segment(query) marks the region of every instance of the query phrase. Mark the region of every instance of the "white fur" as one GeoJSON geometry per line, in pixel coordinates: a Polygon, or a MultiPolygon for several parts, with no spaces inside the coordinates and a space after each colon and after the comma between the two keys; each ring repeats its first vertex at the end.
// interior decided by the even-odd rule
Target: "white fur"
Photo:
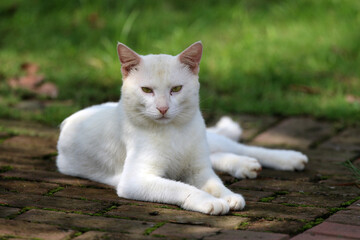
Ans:
{"type": "Polygon", "coordinates": [[[213,166],[216,170],[225,171],[234,176],[240,178],[248,177],[251,178],[255,178],[260,170],[262,166],[279,170],[288,170],[292,171],[297,170],[303,170],[308,160],[307,156],[299,152],[290,150],[267,149],[262,147],[248,146],[236,142],[231,139],[233,135],[231,132],[234,128],[235,122],[228,124],[228,126],[222,125],[221,130],[217,131],[216,127],[211,129],[211,131],[207,131],[207,137],[211,152],[211,158],[213,166]],[[234,162],[234,169],[227,167],[229,161],[234,162]],[[235,167],[236,165],[242,169],[240,170],[235,167]],[[230,136],[226,134],[230,132],[231,133],[230,136]],[[258,160],[258,165],[254,162],[258,160]],[[218,154],[222,152],[222,156],[218,154]]]}
{"type": "Polygon", "coordinates": [[[57,164],[59,171],[65,174],[82,177],[114,186],[119,196],[132,199],[166,203],[179,205],[185,209],[214,215],[225,214],[231,209],[237,210],[245,207],[244,198],[239,194],[235,194],[225,187],[212,168],[211,163],[215,169],[228,172],[236,177],[243,178],[255,178],[261,167],[256,159],[266,166],[282,169],[302,169],[306,157],[293,151],[268,150],[241,145],[230,139],[237,139],[241,132],[239,125],[227,119],[207,133],[199,108],[199,87],[197,67],[200,60],[199,55],[195,64],[185,54],[194,54],[201,43],[196,43],[195,51],[193,45],[178,56],[160,55],[139,56],[123,45],[119,44],[120,50],[119,56],[122,63],[124,76],[121,100],[117,103],[108,103],[87,108],[73,114],[62,122],[58,146],[57,164]],[[181,91],[171,93],[172,87],[182,85],[181,91]],[[153,89],[153,93],[145,93],[140,87],[147,87],[153,89]],[[169,108],[164,115],[157,109],[165,107],[169,108]],[[244,154],[250,157],[239,156],[244,154]]]}
{"type": "Polygon", "coordinates": [[[223,116],[217,123],[214,127],[207,128],[207,131],[216,133],[227,137],[234,141],[239,141],[242,133],[242,130],[239,124],[233,121],[230,117],[226,116],[223,116]]]}
{"type": "MultiPolygon", "coordinates": [[[[181,63],[178,56],[160,55],[142,56],[139,64],[131,71],[123,82],[121,99],[119,103],[109,103],[91,107],[80,111],[67,118],[62,125],[58,145],[58,153],[57,164],[59,171],[65,174],[82,177],[114,186],[119,196],[132,199],[166,203],[179,205],[185,209],[214,215],[225,214],[231,209],[242,209],[246,204],[241,194],[236,194],[227,189],[212,169],[210,161],[204,121],[199,110],[199,88],[198,75],[191,71],[189,67],[181,63]],[[170,94],[172,87],[182,85],[181,91],[170,94]],[[164,116],[156,108],[167,106],[168,110],[164,116]],[[146,93],[141,90],[144,86],[153,89],[153,93],[146,93]]],[[[127,52],[125,57],[126,61],[132,53],[127,52]]]]}

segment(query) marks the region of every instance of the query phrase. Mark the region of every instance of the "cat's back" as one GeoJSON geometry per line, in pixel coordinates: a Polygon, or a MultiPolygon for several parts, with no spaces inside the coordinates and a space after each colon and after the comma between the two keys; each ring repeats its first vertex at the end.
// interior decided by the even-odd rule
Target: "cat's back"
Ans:
{"type": "Polygon", "coordinates": [[[116,108],[118,104],[113,102],[109,102],[104,104],[96,105],[92,106],[81,110],[73,114],[65,119],[61,124],[60,129],[62,130],[66,127],[76,124],[76,125],[81,124],[88,124],[93,121],[97,121],[102,120],[102,119],[107,117],[108,118],[116,108]]]}
{"type": "Polygon", "coordinates": [[[58,145],[59,148],[63,145],[70,145],[75,143],[78,147],[82,143],[86,143],[97,141],[102,137],[119,131],[121,118],[120,114],[116,114],[118,106],[118,103],[109,102],[102,104],[89,107],[79,111],[73,114],[67,118],[63,121],[60,128],[61,130],[58,145]]]}

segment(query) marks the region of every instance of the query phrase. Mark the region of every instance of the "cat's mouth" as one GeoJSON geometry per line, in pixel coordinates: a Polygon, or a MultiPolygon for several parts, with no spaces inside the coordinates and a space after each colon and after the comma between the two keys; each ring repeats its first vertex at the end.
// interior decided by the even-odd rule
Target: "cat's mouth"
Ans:
{"type": "Polygon", "coordinates": [[[166,123],[170,121],[171,119],[171,118],[164,116],[162,116],[158,118],[157,117],[156,121],[162,123],[166,123]]]}
{"type": "Polygon", "coordinates": [[[160,116],[162,117],[157,118],[157,120],[168,120],[171,119],[165,116],[160,116]]]}

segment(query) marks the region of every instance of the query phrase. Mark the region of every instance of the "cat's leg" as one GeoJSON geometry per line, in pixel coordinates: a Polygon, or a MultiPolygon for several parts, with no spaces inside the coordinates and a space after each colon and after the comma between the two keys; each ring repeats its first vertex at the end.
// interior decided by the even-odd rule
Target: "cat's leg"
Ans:
{"type": "MultiPolygon", "coordinates": [[[[229,209],[228,203],[223,199],[217,198],[208,193],[188,184],[168,179],[161,177],[161,174],[155,173],[148,173],[152,171],[150,169],[144,170],[148,167],[141,165],[142,169],[134,164],[126,164],[119,183],[117,187],[117,194],[121,197],[137,200],[156,202],[178,205],[187,210],[195,211],[207,214],[216,215],[222,215],[228,213],[229,209]]],[[[135,162],[128,158],[127,163],[135,162]]]]}
{"type": "Polygon", "coordinates": [[[190,184],[208,193],[217,198],[224,199],[229,205],[231,210],[242,210],[245,206],[245,201],[242,195],[234,193],[224,186],[220,178],[218,177],[210,166],[206,167],[204,164],[204,166],[196,168],[186,181],[190,184]]]}
{"type": "Polygon", "coordinates": [[[258,174],[262,169],[260,163],[254,158],[243,156],[238,155],[231,153],[227,153],[220,152],[216,153],[210,154],[210,158],[213,168],[218,171],[226,172],[233,176],[237,178],[256,178],[258,174]]]}
{"type": "Polygon", "coordinates": [[[299,152],[290,150],[285,150],[267,149],[262,147],[248,146],[235,142],[228,138],[218,134],[207,131],[207,139],[212,153],[221,152],[226,152],[233,153],[239,155],[243,155],[255,158],[260,162],[262,166],[280,170],[303,170],[308,160],[307,156],[299,152]]]}

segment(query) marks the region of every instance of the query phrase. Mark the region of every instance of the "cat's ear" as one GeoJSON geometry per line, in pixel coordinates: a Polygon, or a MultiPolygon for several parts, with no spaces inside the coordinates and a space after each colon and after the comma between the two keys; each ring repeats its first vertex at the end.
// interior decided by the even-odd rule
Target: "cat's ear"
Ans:
{"type": "Polygon", "coordinates": [[[121,63],[121,69],[123,76],[123,78],[126,78],[132,69],[136,67],[140,62],[141,61],[141,57],[135,52],[125,45],[119,42],[117,46],[117,50],[119,59],[121,63]]]}
{"type": "Polygon", "coordinates": [[[197,42],[196,42],[190,46],[181,53],[178,55],[180,62],[188,66],[189,68],[194,74],[198,74],[199,70],[199,66],[202,54],[203,46],[200,40],[197,42]]]}

